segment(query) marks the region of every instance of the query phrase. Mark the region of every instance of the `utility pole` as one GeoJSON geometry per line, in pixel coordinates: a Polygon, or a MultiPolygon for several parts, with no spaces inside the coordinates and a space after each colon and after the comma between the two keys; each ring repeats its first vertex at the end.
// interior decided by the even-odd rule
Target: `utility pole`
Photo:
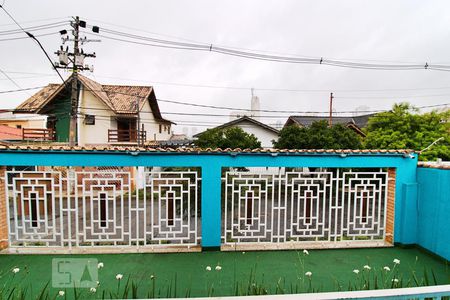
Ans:
{"type": "Polygon", "coordinates": [[[78,101],[78,68],[76,60],[79,55],[79,25],[80,21],[78,15],[71,24],[73,28],[74,42],[74,47],[73,51],[74,57],[74,62],[72,65],[72,72],[71,95],[71,109],[70,114],[69,137],[69,146],[75,146],[77,143],[77,138],[76,134],[77,128],[77,123],[78,101]]]}
{"type": "Polygon", "coordinates": [[[139,103],[139,99],[136,99],[135,106],[136,106],[137,122],[137,130],[136,128],[137,142],[138,146],[141,146],[141,140],[140,123],[140,114],[139,103]]]}
{"type": "Polygon", "coordinates": [[[332,125],[332,108],[333,100],[334,96],[333,98],[333,93],[330,93],[330,102],[329,117],[329,126],[331,129],[332,125]]]}
{"type": "MultiPolygon", "coordinates": [[[[73,41],[73,52],[69,52],[68,46],[65,50],[62,45],[56,53],[59,57],[59,61],[54,64],[55,68],[67,69],[72,71],[71,94],[70,120],[69,127],[69,146],[75,146],[77,143],[77,130],[78,108],[78,99],[79,95],[78,82],[78,72],[86,70],[93,71],[93,66],[84,65],[84,57],[96,57],[95,53],[90,54],[84,53],[82,49],[80,49],[79,44],[83,44],[87,42],[97,42],[100,40],[89,40],[85,37],[80,39],[79,30],[81,28],[86,28],[86,22],[81,20],[77,15],[70,24],[73,29],[71,30],[73,37],[71,40],[67,35],[67,30],[61,30],[60,32],[63,44],[73,41]]],[[[95,34],[99,32],[99,26],[92,26],[92,30],[95,34]]]]}

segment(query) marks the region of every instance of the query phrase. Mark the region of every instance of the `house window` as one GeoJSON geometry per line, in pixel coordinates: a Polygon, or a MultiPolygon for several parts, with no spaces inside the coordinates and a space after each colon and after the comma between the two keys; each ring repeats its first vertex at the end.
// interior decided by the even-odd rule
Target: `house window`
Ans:
{"type": "Polygon", "coordinates": [[[16,125],[16,128],[21,129],[22,127],[22,125],[16,125]]]}
{"type": "Polygon", "coordinates": [[[159,124],[159,133],[162,133],[162,126],[163,125],[159,124]]]}
{"type": "Polygon", "coordinates": [[[87,125],[95,125],[95,115],[85,115],[84,124],[87,125]]]}

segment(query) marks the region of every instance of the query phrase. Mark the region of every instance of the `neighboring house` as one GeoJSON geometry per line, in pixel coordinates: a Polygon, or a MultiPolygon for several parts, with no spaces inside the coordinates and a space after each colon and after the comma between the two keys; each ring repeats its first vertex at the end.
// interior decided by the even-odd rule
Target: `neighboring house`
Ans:
{"type": "Polygon", "coordinates": [[[0,125],[0,141],[13,141],[22,140],[22,129],[17,128],[8,126],[6,125],[0,125]]]}
{"type": "Polygon", "coordinates": [[[25,128],[36,128],[45,129],[47,122],[47,116],[43,115],[29,114],[22,114],[18,115],[10,111],[0,111],[0,125],[3,125],[20,129],[25,128]]]}
{"type": "Polygon", "coordinates": [[[186,135],[184,134],[173,134],[170,138],[170,139],[166,141],[162,141],[158,143],[158,146],[163,147],[172,148],[189,147],[193,146],[193,141],[192,139],[188,139],[186,135]]]}
{"type": "MultiPolygon", "coordinates": [[[[358,134],[363,137],[365,137],[365,133],[362,130],[362,128],[366,127],[368,122],[369,118],[375,114],[364,115],[347,117],[342,117],[338,116],[332,118],[332,124],[342,124],[353,130],[358,134]]],[[[328,122],[330,116],[290,116],[283,127],[294,125],[305,127],[309,127],[313,122],[326,120],[328,122]]]]}
{"type": "MultiPolygon", "coordinates": [[[[139,139],[147,141],[154,140],[168,140],[172,133],[171,127],[174,123],[162,117],[153,87],[147,86],[102,85],[82,75],[78,75],[79,87],[79,98],[77,128],[77,145],[128,144],[136,144],[139,139]]],[[[70,96],[70,86],[73,76],[66,79],[66,84],[49,84],[30,98],[18,106],[13,113],[17,114],[22,113],[44,115],[48,116],[46,128],[55,132],[55,142],[67,142],[69,138],[69,130],[71,103],[70,96]]]]}
{"type": "Polygon", "coordinates": [[[49,137],[48,132],[46,128],[47,124],[47,115],[25,114],[14,114],[10,111],[0,111],[0,125],[4,133],[7,131],[9,136],[0,135],[2,140],[15,141],[20,141],[30,139],[28,138],[42,140],[42,137],[49,137]]]}
{"type": "MultiPolygon", "coordinates": [[[[243,117],[233,120],[229,122],[216,127],[213,129],[223,129],[231,127],[239,127],[247,133],[255,135],[257,139],[261,142],[261,146],[264,148],[273,148],[272,140],[277,140],[278,138],[279,131],[274,128],[247,116],[243,116],[243,117]]],[[[194,138],[199,137],[203,132],[194,135],[194,138]]]]}

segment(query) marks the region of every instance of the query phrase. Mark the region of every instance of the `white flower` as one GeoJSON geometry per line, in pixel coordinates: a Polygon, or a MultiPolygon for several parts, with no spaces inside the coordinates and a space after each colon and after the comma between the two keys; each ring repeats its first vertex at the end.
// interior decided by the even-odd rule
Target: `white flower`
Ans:
{"type": "Polygon", "coordinates": [[[394,278],[393,280],[392,278],[392,282],[397,283],[400,281],[396,278],[394,278]]]}
{"type": "Polygon", "coordinates": [[[15,274],[19,272],[21,270],[19,268],[15,268],[11,270],[13,271],[12,272],[15,274]]]}
{"type": "Polygon", "coordinates": [[[353,273],[358,274],[359,274],[359,270],[358,269],[354,269],[353,272],[353,273]]]}
{"type": "Polygon", "coordinates": [[[91,289],[90,287],[90,292],[92,293],[96,293],[97,289],[96,291],[96,288],[92,287],[91,289]]]}
{"type": "Polygon", "coordinates": [[[123,275],[121,274],[117,274],[116,277],[117,280],[121,280],[123,277],[123,275]]]}
{"type": "Polygon", "coordinates": [[[308,250],[304,249],[303,252],[305,255],[309,255],[309,254],[308,250]]]}
{"type": "Polygon", "coordinates": [[[151,275],[150,278],[152,280],[156,277],[153,275],[151,275]]]}
{"type": "Polygon", "coordinates": [[[390,268],[387,266],[386,265],[383,269],[386,271],[390,271],[390,268]]]}
{"type": "Polygon", "coordinates": [[[65,294],[65,292],[61,290],[58,292],[59,297],[60,295],[62,298],[65,294]]]}
{"type": "Polygon", "coordinates": [[[103,262],[99,262],[101,263],[98,263],[97,267],[99,268],[97,269],[100,269],[104,267],[104,263],[103,262]]]}
{"type": "Polygon", "coordinates": [[[215,267],[216,272],[217,271],[219,271],[223,268],[219,265],[215,267]]]}
{"type": "Polygon", "coordinates": [[[400,260],[396,258],[396,259],[393,260],[394,264],[400,264],[400,260]]]}
{"type": "Polygon", "coordinates": [[[371,267],[368,265],[364,265],[364,267],[363,268],[367,270],[371,270],[371,267]]]}
{"type": "Polygon", "coordinates": [[[206,269],[207,271],[211,271],[211,267],[209,266],[207,266],[206,269]]]}
{"type": "Polygon", "coordinates": [[[245,254],[245,250],[244,252],[241,253],[244,254],[245,254]]]}
{"type": "Polygon", "coordinates": [[[100,286],[100,282],[98,281],[96,281],[97,286],[100,286]]]}
{"type": "Polygon", "coordinates": [[[311,277],[312,276],[312,272],[309,271],[305,273],[305,276],[307,276],[311,277]]]}

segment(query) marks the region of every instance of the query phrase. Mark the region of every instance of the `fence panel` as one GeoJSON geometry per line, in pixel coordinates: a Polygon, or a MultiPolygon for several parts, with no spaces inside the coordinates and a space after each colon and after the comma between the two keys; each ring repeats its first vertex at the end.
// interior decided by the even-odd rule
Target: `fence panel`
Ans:
{"type": "Polygon", "coordinates": [[[199,168],[178,168],[176,172],[168,168],[164,169],[136,167],[91,167],[87,168],[45,167],[37,167],[32,170],[11,170],[5,172],[7,212],[9,223],[8,231],[10,248],[18,251],[25,249],[58,249],[63,251],[80,252],[106,248],[110,251],[193,251],[200,250],[200,187],[201,177],[199,168]]]}
{"type": "Polygon", "coordinates": [[[238,171],[234,168],[226,171],[223,178],[222,199],[223,220],[222,231],[222,250],[311,248],[334,247],[386,246],[386,211],[388,194],[388,173],[386,169],[359,169],[355,170],[334,168],[322,169],[298,169],[271,168],[267,172],[250,170],[238,171]]]}

